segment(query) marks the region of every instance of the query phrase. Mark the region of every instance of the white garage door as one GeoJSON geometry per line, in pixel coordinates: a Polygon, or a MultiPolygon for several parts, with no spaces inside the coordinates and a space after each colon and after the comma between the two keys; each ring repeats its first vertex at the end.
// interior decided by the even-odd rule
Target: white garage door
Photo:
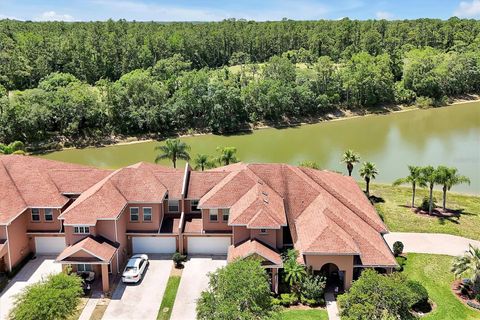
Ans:
{"type": "Polygon", "coordinates": [[[231,237],[188,237],[188,254],[203,254],[222,255],[226,255],[228,251],[228,247],[230,246],[231,242],[231,237]]]}
{"type": "Polygon", "coordinates": [[[176,252],[176,237],[132,237],[132,249],[134,254],[137,253],[172,253],[176,252]]]}
{"type": "Polygon", "coordinates": [[[36,254],[41,255],[52,254],[56,254],[60,253],[64,250],[66,246],[65,239],[64,237],[35,237],[35,242],[36,254]]]}

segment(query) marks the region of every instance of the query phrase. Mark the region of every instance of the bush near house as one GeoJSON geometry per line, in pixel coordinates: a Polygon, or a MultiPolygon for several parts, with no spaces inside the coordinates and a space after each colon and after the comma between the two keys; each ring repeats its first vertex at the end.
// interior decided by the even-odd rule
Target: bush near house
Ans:
{"type": "Polygon", "coordinates": [[[177,252],[173,254],[172,259],[175,265],[175,268],[182,268],[183,266],[183,262],[187,261],[186,260],[186,256],[181,254],[178,252],[177,252]]]}
{"type": "Polygon", "coordinates": [[[400,241],[396,241],[393,245],[393,252],[396,257],[402,254],[404,249],[404,244],[400,241]]]}
{"type": "Polygon", "coordinates": [[[254,259],[244,259],[232,262],[210,274],[209,286],[207,290],[202,292],[197,304],[197,319],[202,320],[245,319],[267,319],[275,317],[278,315],[272,303],[272,299],[270,295],[270,287],[267,273],[258,260],[254,259]]]}
{"type": "Polygon", "coordinates": [[[83,294],[81,278],[75,275],[68,275],[64,273],[49,276],[45,281],[36,283],[25,288],[23,292],[17,297],[13,308],[10,314],[10,319],[21,320],[29,320],[34,319],[51,320],[66,319],[74,311],[80,300],[81,295],[83,294]]]}

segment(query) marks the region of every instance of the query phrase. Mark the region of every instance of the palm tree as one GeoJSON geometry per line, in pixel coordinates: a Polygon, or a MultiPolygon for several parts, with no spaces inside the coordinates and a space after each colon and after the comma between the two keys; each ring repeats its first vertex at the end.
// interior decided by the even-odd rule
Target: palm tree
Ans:
{"type": "Polygon", "coordinates": [[[360,161],[360,156],[349,149],[350,150],[345,151],[342,157],[342,158],[341,162],[346,164],[349,175],[350,176],[351,176],[354,165],[360,161]]]}
{"type": "MultiPolygon", "coordinates": [[[[478,288],[478,284],[480,283],[480,248],[474,247],[470,243],[469,250],[462,256],[456,257],[453,262],[451,270],[457,278],[461,277],[462,275],[467,274],[475,285],[474,284],[474,288],[478,288]]],[[[475,293],[480,293],[479,291],[475,293]]]]}
{"type": "Polygon", "coordinates": [[[217,151],[221,153],[217,159],[220,164],[224,165],[228,165],[239,161],[236,157],[237,148],[233,147],[217,147],[217,151]]]}
{"type": "Polygon", "coordinates": [[[0,154],[25,154],[25,147],[23,142],[19,141],[15,141],[7,145],[0,143],[0,154]]]}
{"type": "Polygon", "coordinates": [[[443,198],[443,210],[446,210],[446,200],[447,192],[455,185],[463,183],[467,183],[470,184],[470,180],[468,177],[458,174],[458,168],[451,168],[444,166],[439,166],[437,169],[437,183],[442,184],[443,198]]]}
{"type": "Polygon", "coordinates": [[[165,145],[155,147],[155,150],[160,150],[163,152],[156,157],[155,162],[157,163],[161,160],[165,159],[169,159],[173,162],[173,167],[176,168],[176,163],[177,159],[187,160],[185,161],[191,160],[187,150],[190,150],[190,146],[183,142],[178,139],[168,139],[165,141],[165,145]]]}
{"type": "Polygon", "coordinates": [[[287,250],[287,252],[284,263],[284,269],[285,279],[294,292],[298,292],[300,283],[304,280],[307,274],[305,267],[297,262],[298,255],[298,251],[294,249],[287,250]]]}
{"type": "Polygon", "coordinates": [[[407,177],[398,179],[393,182],[393,186],[396,186],[410,183],[412,186],[412,199],[411,208],[415,207],[415,201],[416,189],[417,183],[419,187],[424,187],[427,185],[426,184],[421,173],[421,168],[422,167],[409,165],[408,168],[410,173],[407,177]]]}
{"type": "Polygon", "coordinates": [[[432,166],[426,166],[421,169],[422,178],[429,188],[429,214],[432,214],[433,204],[433,189],[436,182],[437,184],[438,178],[438,174],[436,169],[432,166]]]}
{"type": "Polygon", "coordinates": [[[361,177],[365,179],[366,185],[366,194],[368,198],[370,196],[369,191],[369,187],[370,181],[371,179],[375,179],[378,174],[378,171],[374,163],[370,162],[364,162],[359,172],[361,177]]]}
{"type": "Polygon", "coordinates": [[[215,166],[214,162],[209,158],[211,157],[205,154],[197,154],[194,160],[195,165],[194,169],[197,170],[201,169],[201,171],[204,171],[205,169],[212,168],[215,166]]]}

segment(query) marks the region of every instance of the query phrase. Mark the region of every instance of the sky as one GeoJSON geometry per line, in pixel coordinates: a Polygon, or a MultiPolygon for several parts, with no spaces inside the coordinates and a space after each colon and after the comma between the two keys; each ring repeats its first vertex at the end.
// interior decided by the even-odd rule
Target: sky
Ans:
{"type": "Polygon", "coordinates": [[[271,20],[279,20],[286,18],[298,20],[339,19],[346,17],[363,20],[370,19],[383,19],[392,20],[399,19],[432,18],[448,19],[453,16],[476,19],[480,18],[480,0],[216,0],[113,0],[69,0],[65,1],[47,0],[0,0],[0,19],[7,18],[21,20],[46,21],[92,21],[112,19],[116,20],[121,19],[141,21],[218,21],[229,18],[241,18],[260,21],[271,20]]]}

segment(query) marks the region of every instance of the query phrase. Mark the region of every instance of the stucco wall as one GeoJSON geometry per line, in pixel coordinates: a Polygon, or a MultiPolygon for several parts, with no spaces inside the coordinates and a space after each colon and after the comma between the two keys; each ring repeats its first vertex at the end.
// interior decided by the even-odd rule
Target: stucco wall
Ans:
{"type": "Polygon", "coordinates": [[[204,209],[202,210],[202,214],[203,226],[205,231],[231,231],[232,227],[228,225],[228,221],[223,222],[223,210],[219,209],[218,212],[218,221],[214,222],[211,222],[209,218],[209,211],[208,209],[204,209]]]}
{"type": "Polygon", "coordinates": [[[128,215],[127,224],[127,229],[137,231],[148,231],[157,232],[160,227],[163,215],[162,205],[158,203],[156,204],[129,204],[124,210],[124,214],[128,215]],[[135,222],[130,221],[130,207],[139,207],[139,221],[135,222]],[[152,221],[143,221],[143,208],[148,207],[152,208],[152,221]]]}
{"type": "MultiPolygon", "coordinates": [[[[74,234],[74,226],[65,226],[65,236],[66,244],[67,246],[72,245],[83,239],[88,236],[90,235],[88,234],[74,234]]],[[[97,235],[97,232],[95,226],[89,226],[89,230],[91,235],[97,235]]]]}
{"type": "Polygon", "coordinates": [[[23,213],[12,222],[7,228],[9,244],[10,255],[11,263],[12,267],[13,267],[30,253],[30,249],[28,236],[26,235],[28,218],[27,214],[23,213]]]}
{"type": "Polygon", "coordinates": [[[39,209],[40,217],[40,221],[36,222],[32,221],[31,216],[31,209],[27,209],[23,214],[27,216],[27,229],[31,231],[50,231],[57,232],[61,230],[62,222],[58,218],[61,212],[60,209],[53,209],[53,221],[45,221],[45,209],[39,209]]]}
{"type": "Polygon", "coordinates": [[[351,287],[353,278],[353,265],[354,257],[351,255],[305,255],[306,266],[310,266],[315,270],[321,270],[322,266],[328,263],[333,263],[338,267],[340,271],[345,271],[345,288],[347,289],[351,287]]]}
{"type": "Polygon", "coordinates": [[[262,234],[260,229],[250,229],[250,238],[252,239],[256,239],[274,248],[278,247],[277,246],[277,231],[279,230],[273,229],[267,229],[265,234],[262,234]]]}

